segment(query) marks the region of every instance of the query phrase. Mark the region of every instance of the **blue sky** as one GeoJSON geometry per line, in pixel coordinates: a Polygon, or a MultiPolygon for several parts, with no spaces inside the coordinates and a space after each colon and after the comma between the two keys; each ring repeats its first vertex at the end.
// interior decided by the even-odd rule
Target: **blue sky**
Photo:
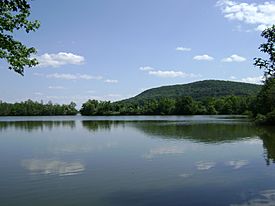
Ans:
{"type": "Polygon", "coordinates": [[[62,103],[76,102],[79,106],[89,98],[94,99],[115,101],[133,96],[149,88],[165,85],[189,83],[194,81],[208,79],[217,79],[259,83],[263,72],[253,66],[253,58],[263,56],[258,50],[259,44],[265,40],[260,37],[261,30],[275,23],[275,2],[250,0],[223,1],[211,0],[101,0],[46,0],[48,1],[34,0],[31,4],[32,12],[31,19],[38,19],[41,23],[41,27],[36,32],[29,34],[19,32],[14,36],[29,46],[37,47],[38,52],[36,56],[40,63],[36,68],[25,68],[25,76],[23,77],[7,69],[6,63],[1,60],[0,67],[0,99],[7,102],[12,102],[30,99],[47,102],[62,103]]]}

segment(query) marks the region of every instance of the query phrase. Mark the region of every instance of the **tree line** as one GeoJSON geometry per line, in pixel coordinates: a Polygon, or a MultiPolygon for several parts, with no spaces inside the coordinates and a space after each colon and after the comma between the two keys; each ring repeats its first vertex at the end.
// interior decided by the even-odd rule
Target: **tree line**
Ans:
{"type": "Polygon", "coordinates": [[[63,105],[58,104],[54,104],[51,102],[46,103],[29,100],[21,102],[12,104],[13,103],[8,103],[0,101],[0,116],[43,116],[64,115],[76,115],[78,112],[76,108],[75,109],[76,105],[73,101],[69,104],[61,104],[63,105]]]}
{"type": "Polygon", "coordinates": [[[83,115],[203,115],[232,114],[252,114],[255,109],[255,102],[256,98],[251,96],[229,96],[218,98],[207,98],[202,101],[195,101],[192,97],[188,96],[183,96],[176,98],[169,98],[147,99],[135,101],[125,102],[114,102],[93,100],[89,100],[82,105],[80,112],[83,115]]]}

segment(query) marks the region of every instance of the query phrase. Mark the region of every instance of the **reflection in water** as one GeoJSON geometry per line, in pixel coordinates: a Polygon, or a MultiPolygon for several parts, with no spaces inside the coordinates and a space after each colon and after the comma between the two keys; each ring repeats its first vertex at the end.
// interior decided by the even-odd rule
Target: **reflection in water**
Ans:
{"type": "MultiPolygon", "coordinates": [[[[114,121],[110,120],[104,121],[94,121],[86,120],[82,122],[82,126],[90,131],[96,132],[102,130],[110,131],[112,128],[129,126],[137,129],[150,136],[152,136],[167,139],[185,139],[197,142],[210,143],[217,143],[232,142],[242,140],[249,138],[259,137],[263,142],[263,146],[265,150],[265,158],[268,165],[272,162],[275,163],[275,128],[257,127],[251,126],[251,124],[243,123],[227,123],[229,122],[210,123],[190,124],[190,122],[170,121],[114,121]]],[[[45,129],[51,130],[60,127],[60,128],[64,127],[72,129],[76,127],[76,122],[72,120],[61,121],[55,120],[57,121],[0,121],[0,131],[10,128],[14,128],[19,130],[30,131],[28,132],[39,130],[43,131],[45,129]]],[[[158,155],[183,153],[183,148],[154,148],[144,157],[151,158],[158,155]]],[[[227,164],[237,169],[245,165],[247,162],[241,162],[233,161],[227,164]]],[[[252,144],[255,141],[259,143],[257,139],[251,139],[247,142],[252,144]]]]}
{"type": "Polygon", "coordinates": [[[144,123],[140,123],[132,124],[134,127],[152,136],[155,136],[166,139],[187,139],[192,140],[197,142],[212,143],[221,143],[226,142],[237,141],[246,138],[251,138],[256,136],[256,129],[249,124],[194,124],[180,123],[182,122],[174,123],[161,122],[157,123],[152,123],[148,124],[144,123]]]}
{"type": "Polygon", "coordinates": [[[125,123],[125,121],[119,121],[105,120],[95,121],[87,120],[83,120],[82,123],[83,127],[89,130],[94,132],[103,130],[110,131],[112,127],[117,128],[118,126],[123,127],[124,127],[125,123]]]}
{"type": "Polygon", "coordinates": [[[110,130],[113,123],[113,121],[82,121],[82,123],[83,127],[89,130],[90,131],[97,132],[95,131],[102,130],[110,130]]]}
{"type": "Polygon", "coordinates": [[[75,128],[75,121],[8,121],[4,122],[0,122],[0,131],[10,128],[14,128],[20,130],[29,131],[29,132],[33,131],[38,130],[44,131],[42,130],[45,129],[52,130],[53,128],[62,127],[67,127],[72,129],[75,128]]]}
{"type": "Polygon", "coordinates": [[[192,174],[187,173],[183,173],[179,175],[179,177],[184,178],[188,178],[192,176],[192,174]]]}
{"type": "Polygon", "coordinates": [[[201,161],[196,163],[197,170],[208,170],[215,167],[216,163],[214,162],[210,162],[212,161],[208,162],[201,161]]]}
{"type": "Polygon", "coordinates": [[[266,191],[261,191],[256,197],[244,203],[238,204],[231,204],[231,206],[274,206],[275,204],[275,190],[264,190],[266,191]]]}
{"type": "Polygon", "coordinates": [[[173,121],[82,121],[82,126],[90,131],[109,130],[113,127],[123,126],[124,128],[125,125],[133,127],[139,130],[148,135],[166,139],[187,139],[196,141],[200,142],[211,143],[217,143],[235,141],[246,138],[250,138],[255,137],[257,132],[256,128],[251,126],[251,124],[243,123],[236,123],[210,123],[212,124],[202,123],[198,124],[198,123],[191,124],[187,122],[173,121]]]}
{"type": "MultiPolygon", "coordinates": [[[[110,130],[114,126],[130,126],[135,128],[150,136],[166,139],[178,139],[176,140],[185,139],[197,142],[210,143],[223,143],[236,142],[241,140],[250,144],[259,144],[260,139],[252,139],[259,136],[263,142],[263,146],[265,150],[265,156],[268,166],[271,162],[275,163],[275,128],[255,127],[248,123],[229,123],[227,122],[223,124],[223,122],[217,123],[191,124],[187,122],[167,121],[118,121],[82,121],[83,127],[91,131],[104,130],[110,130]]],[[[181,149],[174,148],[157,148],[152,150],[144,156],[147,158],[152,158],[158,155],[177,153],[183,153],[182,147],[181,149]]],[[[233,160],[227,163],[227,165],[232,166],[234,169],[238,169],[248,164],[245,160],[233,160]]]]}
{"type": "Polygon", "coordinates": [[[74,121],[44,121],[22,122],[0,122],[0,161],[5,164],[0,164],[0,171],[2,178],[0,185],[0,197],[2,205],[26,205],[30,202],[34,205],[135,205],[212,205],[227,206],[231,204],[238,206],[258,205],[262,206],[275,205],[275,190],[266,190],[274,188],[275,177],[273,167],[267,167],[262,156],[262,143],[266,152],[267,163],[275,161],[275,129],[258,128],[248,123],[224,122],[210,122],[166,121],[81,121],[85,118],[74,121]],[[94,174],[87,172],[91,166],[94,174]],[[76,175],[70,178],[65,178],[66,175],[76,175]],[[23,159],[27,157],[40,157],[31,159],[23,159]],[[26,133],[21,131],[31,131],[26,133]]]}
{"type": "Polygon", "coordinates": [[[265,150],[265,157],[267,165],[270,165],[271,161],[273,163],[275,163],[275,128],[267,127],[261,127],[263,128],[259,128],[259,136],[262,140],[263,142],[263,146],[265,150]]]}
{"type": "Polygon", "coordinates": [[[147,159],[150,159],[158,156],[165,155],[169,155],[182,154],[184,153],[184,149],[182,147],[176,146],[168,146],[164,147],[160,147],[151,149],[148,154],[147,154],[143,156],[147,159]]]}
{"type": "Polygon", "coordinates": [[[233,169],[238,169],[242,168],[242,167],[247,165],[249,164],[248,160],[234,160],[226,162],[226,165],[233,167],[233,169]]]}
{"type": "Polygon", "coordinates": [[[56,160],[50,160],[32,159],[22,160],[22,166],[31,172],[35,174],[50,174],[62,176],[72,175],[76,175],[85,170],[85,166],[82,163],[78,162],[73,162],[69,163],[56,160]]]}

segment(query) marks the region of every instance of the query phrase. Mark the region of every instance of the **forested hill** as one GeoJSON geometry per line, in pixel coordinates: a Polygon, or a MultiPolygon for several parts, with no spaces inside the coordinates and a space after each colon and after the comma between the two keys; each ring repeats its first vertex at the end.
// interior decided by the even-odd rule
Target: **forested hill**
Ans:
{"type": "Polygon", "coordinates": [[[157,99],[163,97],[175,98],[182,96],[189,96],[196,100],[202,100],[208,97],[220,97],[232,95],[237,96],[255,96],[261,90],[261,85],[253,84],[238,82],[227,81],[217,80],[205,80],[191,83],[178,85],[164,86],[147,90],[134,97],[122,101],[135,101],[149,99],[157,99]]]}

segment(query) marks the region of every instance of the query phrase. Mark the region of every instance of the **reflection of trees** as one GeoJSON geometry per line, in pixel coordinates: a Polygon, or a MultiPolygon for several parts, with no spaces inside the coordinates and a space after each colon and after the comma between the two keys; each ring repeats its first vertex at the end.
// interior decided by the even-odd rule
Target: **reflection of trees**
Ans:
{"type": "Polygon", "coordinates": [[[215,123],[203,124],[190,124],[181,122],[161,121],[82,121],[82,126],[90,131],[106,130],[110,130],[112,127],[125,126],[126,123],[129,126],[137,129],[148,135],[165,139],[187,139],[200,142],[211,143],[216,143],[230,141],[234,141],[239,140],[244,138],[253,137],[256,135],[256,129],[249,124],[242,123],[232,124],[234,123],[220,124],[215,123]]]}
{"type": "Polygon", "coordinates": [[[91,131],[95,132],[101,130],[105,130],[110,131],[112,127],[124,126],[125,122],[123,121],[116,121],[102,120],[98,121],[84,120],[86,121],[82,121],[82,126],[90,131],[91,131]]]}
{"type": "Polygon", "coordinates": [[[5,129],[12,128],[28,131],[39,130],[47,129],[50,130],[54,128],[60,127],[64,127],[75,128],[75,121],[12,121],[8,122],[0,122],[0,131],[5,129]]]}
{"type": "Polygon", "coordinates": [[[199,142],[210,143],[218,143],[223,142],[240,140],[241,139],[255,136],[257,130],[249,124],[217,124],[213,123],[209,124],[189,124],[177,123],[173,123],[155,123],[147,124],[141,123],[137,124],[133,124],[135,128],[137,128],[145,133],[162,138],[167,139],[187,139],[199,142]]]}
{"type": "Polygon", "coordinates": [[[259,136],[263,142],[263,146],[265,151],[264,155],[266,160],[267,165],[270,165],[271,161],[273,163],[275,163],[275,128],[273,127],[262,127],[258,129],[259,136]]]}

